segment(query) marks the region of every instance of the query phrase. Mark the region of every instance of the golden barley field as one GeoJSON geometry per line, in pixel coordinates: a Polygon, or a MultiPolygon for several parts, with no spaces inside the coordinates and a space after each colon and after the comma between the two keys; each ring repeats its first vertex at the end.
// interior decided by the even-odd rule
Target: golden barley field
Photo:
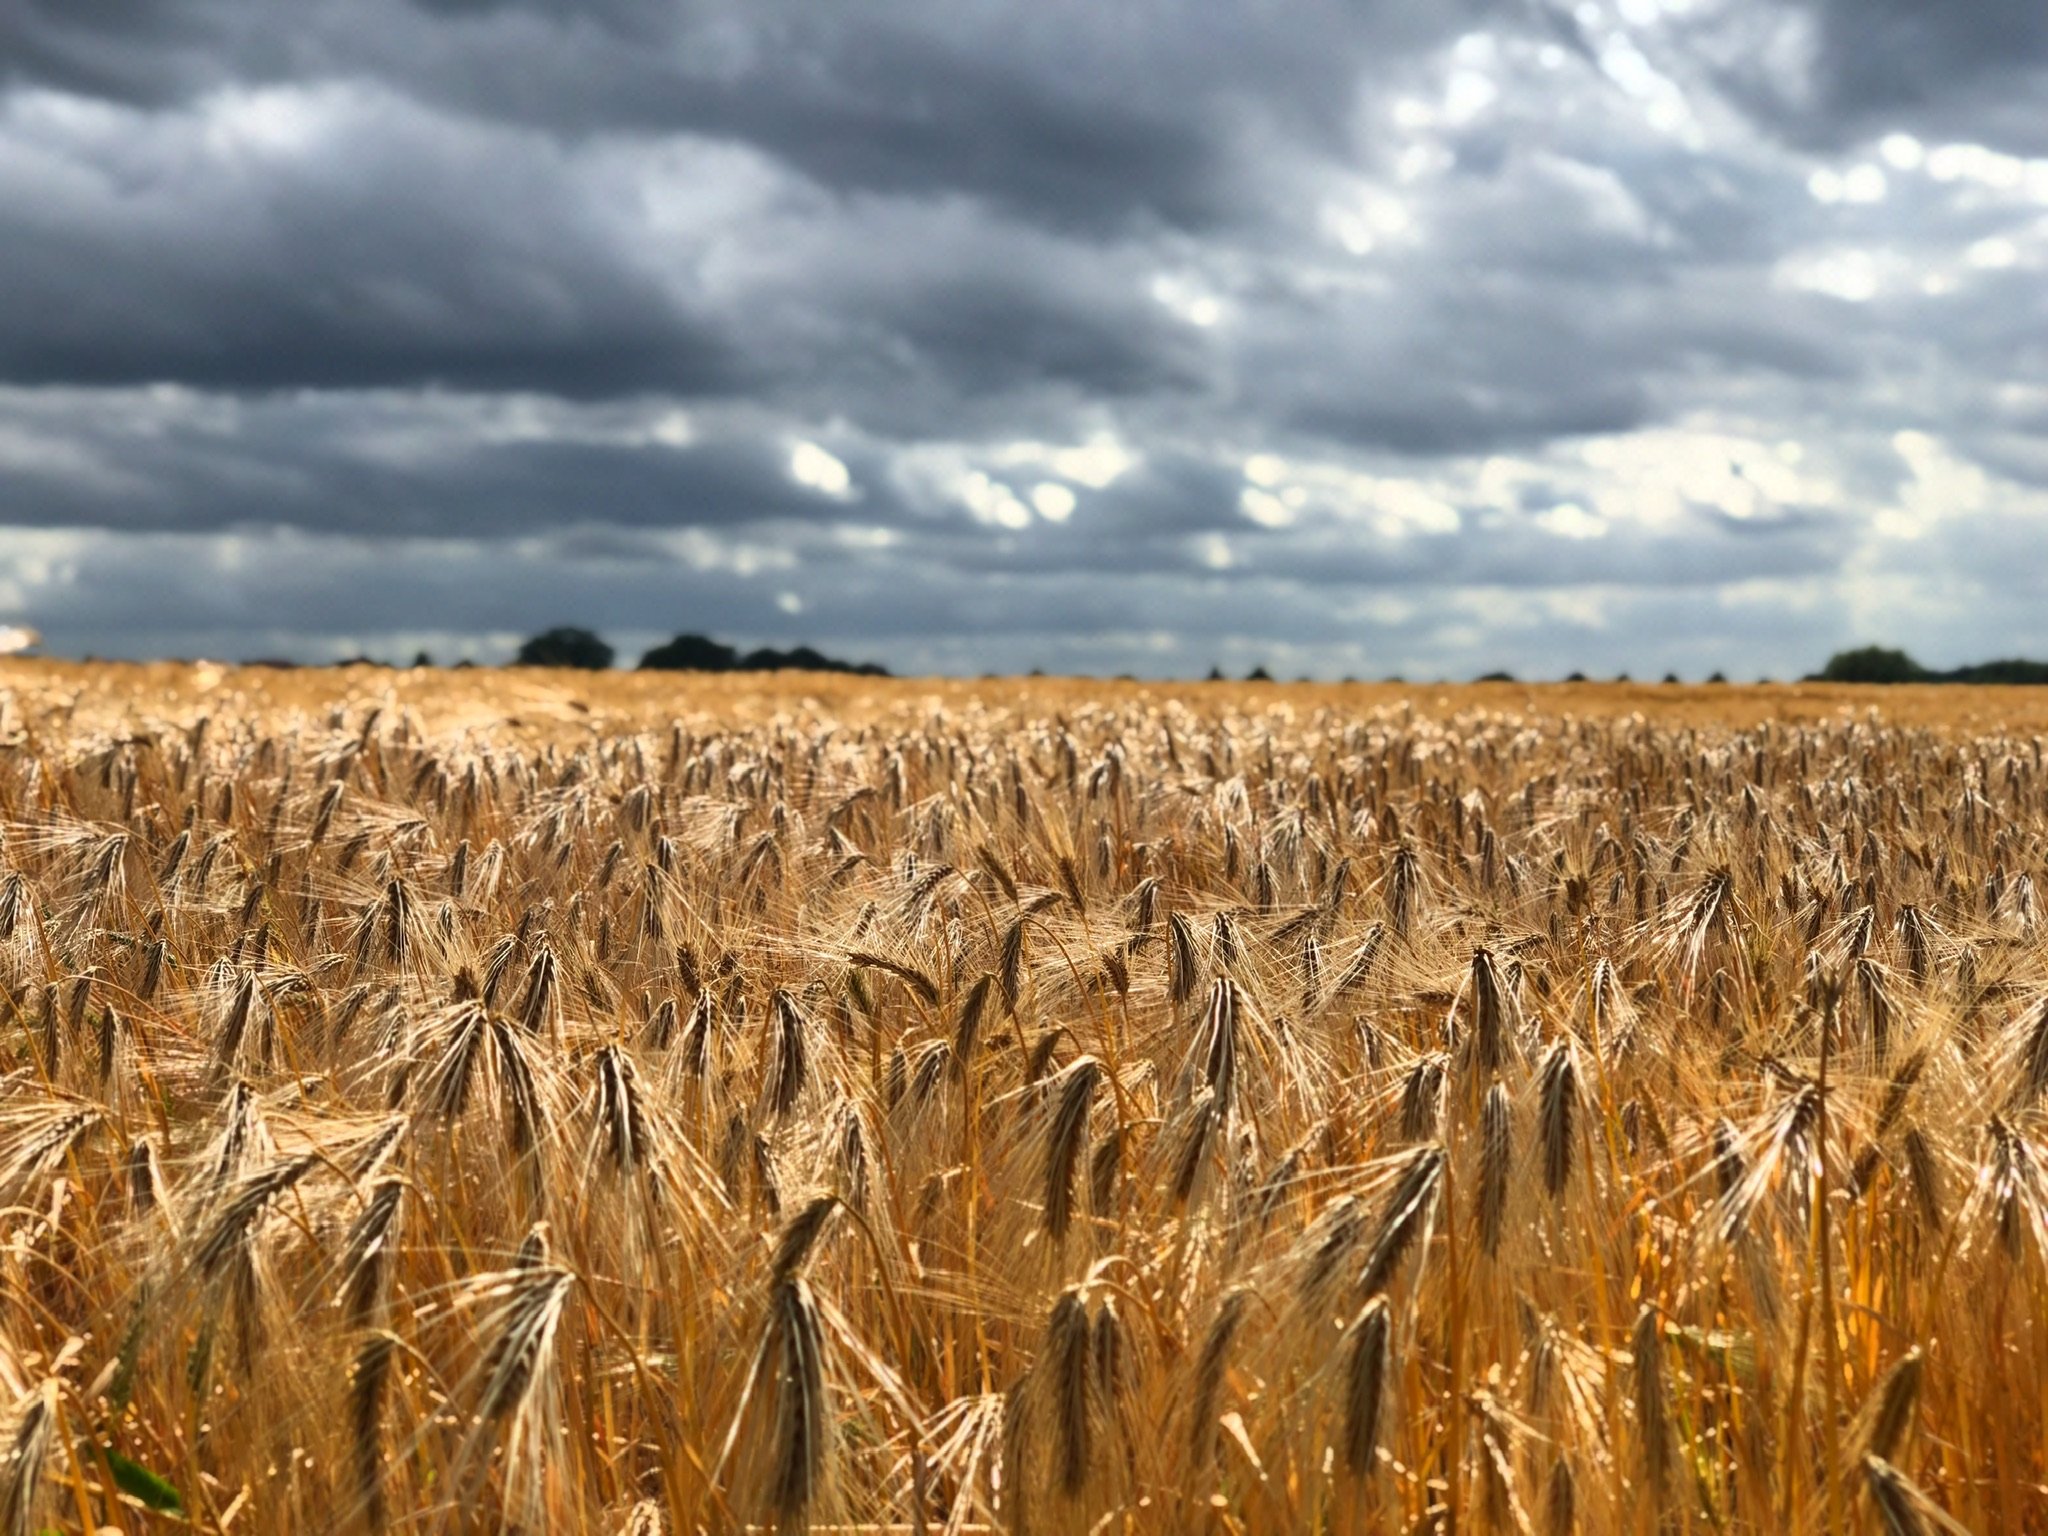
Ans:
{"type": "Polygon", "coordinates": [[[2048,1532],[2048,692],[2024,689],[1213,685],[14,663],[0,680],[0,1531],[254,1531],[1759,1532],[2048,1532]]]}

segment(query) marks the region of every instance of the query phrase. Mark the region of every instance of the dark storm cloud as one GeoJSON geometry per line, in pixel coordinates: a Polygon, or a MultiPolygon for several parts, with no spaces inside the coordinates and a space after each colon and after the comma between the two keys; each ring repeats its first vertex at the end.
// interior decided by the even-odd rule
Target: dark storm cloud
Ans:
{"type": "Polygon", "coordinates": [[[1449,381],[1450,387],[1425,388],[1354,401],[1326,395],[1303,405],[1288,418],[1286,425],[1339,442],[1421,456],[1536,443],[1557,436],[1624,430],[1645,419],[1648,403],[1628,384],[1566,395],[1550,390],[1510,391],[1449,381]]]}
{"type": "Polygon", "coordinates": [[[16,100],[4,120],[15,150],[0,168],[0,241],[7,253],[7,282],[0,289],[0,377],[65,384],[170,381],[231,390],[434,383],[477,387],[543,387],[569,395],[618,394],[657,386],[683,393],[738,388],[747,370],[713,320],[689,312],[604,231],[605,209],[546,143],[506,144],[374,93],[335,87],[306,99],[218,101],[159,118],[122,109],[16,100]]]}
{"type": "Polygon", "coordinates": [[[1467,268],[1448,278],[1424,271],[1386,302],[1322,307],[1253,343],[1276,374],[1285,360],[1305,360],[1284,377],[1282,425],[1314,437],[1421,457],[1543,442],[1555,437],[1627,430],[1650,415],[1649,368],[1629,365],[1629,355],[1646,351],[1637,320],[1613,289],[1600,294],[1571,281],[1545,283],[1518,276],[1483,275],[1467,268]],[[1307,343],[1316,332],[1346,339],[1351,345],[1318,349],[1307,343]],[[1417,292],[1439,301],[1417,306],[1417,292]]]}
{"type": "Polygon", "coordinates": [[[994,280],[970,271],[894,298],[888,311],[874,316],[921,361],[929,361],[939,379],[962,386],[975,395],[1003,392],[1045,382],[1071,383],[1105,396],[1131,395],[1196,383],[1200,375],[1193,349],[1164,317],[1143,311],[1137,294],[1124,294],[1120,305],[1080,304],[1044,285],[994,280]]]}
{"type": "Polygon", "coordinates": [[[2038,106],[2048,80],[2048,11],[2031,0],[1804,0],[1789,7],[1711,7],[1694,26],[1720,64],[1714,77],[1730,99],[1797,144],[1841,147],[1893,129],[1978,141],[2023,154],[2048,149],[2048,124],[2038,106]]]}
{"type": "MultiPolygon", "coordinates": [[[[17,525],[195,533],[274,526],[365,536],[515,539],[582,522],[626,529],[723,528],[762,522],[831,522],[846,516],[849,504],[796,483],[789,474],[790,446],[772,432],[736,424],[708,443],[675,431],[675,416],[644,407],[530,412],[475,396],[415,398],[400,394],[261,397],[212,411],[195,397],[126,392],[93,408],[66,411],[65,455],[39,473],[0,460],[0,483],[17,525]]],[[[900,522],[910,515],[880,490],[858,508],[869,522],[900,522]]],[[[56,440],[46,411],[26,416],[47,443],[56,440]]]]}
{"type": "Polygon", "coordinates": [[[1827,114],[1861,125],[1879,119],[1887,127],[1903,115],[1908,122],[1957,127],[1968,121],[2018,130],[2025,115],[2036,119],[2031,130],[2012,134],[2021,141],[2011,147],[2037,149],[2048,144],[2048,128],[2036,110],[2010,111],[2012,87],[2048,72],[2048,8],[2030,0],[1821,0],[1812,8],[1819,30],[1812,71],[1818,102],[1827,114]]]}
{"type": "Polygon", "coordinates": [[[1102,246],[985,214],[971,205],[857,201],[820,208],[811,220],[763,240],[761,258],[745,279],[752,301],[737,308],[752,321],[753,354],[773,376],[770,388],[794,410],[851,416],[878,432],[908,435],[1030,429],[1049,398],[1068,408],[1074,400],[1121,400],[1202,390],[1210,381],[1208,349],[1145,294],[1150,265],[1141,247],[1102,246]]]}
{"type": "Polygon", "coordinates": [[[816,6],[804,0],[759,0],[753,4],[412,4],[402,0],[323,0],[282,9],[218,0],[171,8],[114,0],[86,5],[14,0],[0,17],[0,50],[16,77],[154,106],[218,85],[373,76],[459,113],[571,134],[616,130],[700,132],[759,145],[827,185],[895,192],[966,191],[1051,222],[1106,228],[1143,216],[1193,226],[1235,218],[1242,203],[1228,119],[1243,112],[1279,119],[1327,144],[1337,143],[1361,75],[1456,33],[1494,7],[1479,0],[1299,0],[1272,13],[1169,0],[1132,10],[1073,3],[949,10],[898,0],[816,6]]]}
{"type": "MultiPolygon", "coordinates": [[[[1482,526],[1472,538],[1440,535],[1369,546],[1357,538],[1335,537],[1275,540],[1269,553],[1252,541],[1243,546],[1245,567],[1259,575],[1312,587],[1395,588],[1418,586],[1540,590],[1558,583],[1561,541],[1526,519],[1504,519],[1482,526]]],[[[1775,578],[1795,579],[1831,573],[1837,566],[1840,529],[1833,521],[1806,520],[1760,529],[1702,515],[1682,540],[1629,528],[1579,545],[1568,554],[1571,582],[1578,586],[1611,586],[1642,590],[1714,587],[1769,571],[1775,578]]]]}
{"type": "Polygon", "coordinates": [[[1201,349],[1143,293],[1143,256],[980,215],[968,206],[837,201],[752,152],[691,143],[678,150],[636,142],[565,147],[528,130],[491,129],[435,116],[377,86],[333,85],[310,91],[219,95],[160,114],[19,97],[0,120],[0,241],[9,253],[9,281],[0,291],[0,378],[25,383],[116,384],[167,381],[227,390],[442,385],[596,398],[661,390],[674,395],[779,398],[800,409],[849,410],[898,430],[990,402],[1014,417],[1019,398],[1045,386],[1092,398],[1188,388],[1202,380],[1201,349]]]}

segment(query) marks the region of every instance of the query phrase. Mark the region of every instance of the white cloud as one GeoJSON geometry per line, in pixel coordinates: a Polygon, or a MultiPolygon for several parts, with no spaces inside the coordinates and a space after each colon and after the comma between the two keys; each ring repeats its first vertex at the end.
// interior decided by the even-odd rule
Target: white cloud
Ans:
{"type": "Polygon", "coordinates": [[[1882,202],[1888,194],[1889,185],[1883,170],[1876,165],[1865,162],[1853,166],[1841,177],[1841,193],[1843,201],[1854,204],[1870,204],[1882,202]]]}
{"type": "Polygon", "coordinates": [[[1467,124],[1485,112],[1499,96],[1498,88],[1489,76],[1477,69],[1460,69],[1453,72],[1446,84],[1441,115],[1444,122],[1453,126],[1467,124]]]}
{"type": "Polygon", "coordinates": [[[1899,171],[1908,172],[1919,170],[1925,164],[1926,152],[1919,139],[1907,133],[1893,133],[1885,136],[1880,145],[1880,153],[1887,163],[1899,171]]]}
{"type": "Polygon", "coordinates": [[[1076,509],[1077,499],[1069,488],[1056,482],[1040,482],[1031,493],[1032,504],[1041,516],[1052,522],[1065,523],[1076,509]]]}
{"type": "Polygon", "coordinates": [[[1582,540],[1604,537],[1608,531],[1608,522],[1574,502],[1564,502],[1536,515],[1535,521],[1548,532],[1560,538],[1582,540]]]}
{"type": "Polygon", "coordinates": [[[1285,460],[1274,455],[1261,453],[1253,455],[1244,461],[1243,473],[1247,480],[1258,486],[1269,488],[1280,485],[1286,480],[1289,470],[1285,460]]]}
{"type": "Polygon", "coordinates": [[[1893,253],[1857,247],[1845,247],[1793,254],[1779,263],[1775,274],[1780,285],[1859,304],[1871,301],[1906,271],[1906,264],[1893,253]]]}
{"type": "Polygon", "coordinates": [[[1153,279],[1149,289],[1154,300],[1177,318],[1198,329],[1208,329],[1220,323],[1227,314],[1225,304],[1198,278],[1183,274],[1160,274],[1153,279]]]}
{"type": "Polygon", "coordinates": [[[2019,249],[2012,239],[2001,236],[1994,236],[1973,243],[1965,252],[1965,260],[1973,267],[1992,270],[2013,266],[2019,260],[2019,249]]]}
{"type": "Polygon", "coordinates": [[[1240,507],[1246,517],[1261,526],[1270,529],[1281,529],[1291,526],[1296,520],[1296,511],[1279,497],[1269,492],[1248,486],[1240,495],[1240,507]]]}
{"type": "Polygon", "coordinates": [[[852,491],[852,476],[845,463],[825,449],[810,441],[798,441],[791,450],[790,475],[798,484],[835,498],[846,498],[852,491]]]}
{"type": "Polygon", "coordinates": [[[990,478],[985,472],[969,471],[955,486],[956,497],[978,521],[992,526],[1019,531],[1031,524],[1031,514],[1008,484],[990,478]]]}
{"type": "Polygon", "coordinates": [[[1981,466],[1958,459],[1944,442],[1924,432],[1910,430],[1896,433],[1891,445],[1911,473],[1911,479],[1900,486],[1898,505],[1879,510],[1873,523],[1878,532],[1891,538],[1921,539],[1942,523],[1980,511],[1985,506],[1989,482],[1981,466]]]}
{"type": "Polygon", "coordinates": [[[1082,443],[1065,447],[1032,441],[1011,442],[994,449],[989,456],[992,463],[1007,467],[1025,466],[1048,470],[1059,477],[1092,490],[1105,490],[1143,463],[1143,456],[1110,432],[1097,432],[1082,443]]]}

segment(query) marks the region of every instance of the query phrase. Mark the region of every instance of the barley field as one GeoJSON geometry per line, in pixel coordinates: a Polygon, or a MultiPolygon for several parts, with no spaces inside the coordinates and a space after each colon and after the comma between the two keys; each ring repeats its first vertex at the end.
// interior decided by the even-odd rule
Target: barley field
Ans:
{"type": "Polygon", "coordinates": [[[0,1531],[201,1531],[1868,1532],[2048,1531],[2048,775],[2042,690],[1172,685],[100,666],[0,663],[0,1531]]]}

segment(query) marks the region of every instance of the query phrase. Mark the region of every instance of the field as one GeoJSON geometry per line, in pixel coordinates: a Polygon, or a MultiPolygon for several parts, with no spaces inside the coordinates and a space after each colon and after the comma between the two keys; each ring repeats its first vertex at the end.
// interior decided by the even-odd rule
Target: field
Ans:
{"type": "Polygon", "coordinates": [[[2048,1531],[2048,767],[2048,690],[1119,684],[99,666],[0,662],[0,1536],[47,1529],[672,1531],[2048,1531]]]}

